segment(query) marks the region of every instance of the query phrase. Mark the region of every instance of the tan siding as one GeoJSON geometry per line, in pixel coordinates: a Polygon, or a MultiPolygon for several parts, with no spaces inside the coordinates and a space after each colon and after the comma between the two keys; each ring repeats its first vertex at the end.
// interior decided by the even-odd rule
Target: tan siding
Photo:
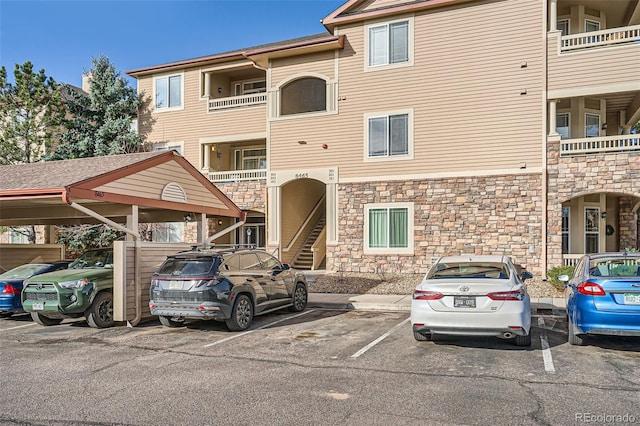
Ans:
{"type": "Polygon", "coordinates": [[[635,43],[617,47],[599,48],[579,52],[558,54],[558,37],[550,35],[548,39],[548,55],[549,59],[548,90],[569,89],[576,89],[584,87],[617,84],[635,84],[636,90],[640,89],[639,77],[640,61],[640,43],[635,43]]]}
{"type": "MultiPolygon", "coordinates": [[[[420,13],[415,16],[414,29],[416,51],[414,66],[364,73],[364,25],[340,28],[340,33],[347,35],[348,43],[340,54],[339,71],[339,97],[339,115],[271,122],[271,167],[274,171],[310,167],[340,166],[340,178],[407,173],[435,173],[476,170],[518,168],[522,161],[529,167],[541,166],[542,128],[543,55],[545,47],[542,39],[542,8],[538,0],[507,0],[420,13]],[[375,162],[364,161],[364,113],[404,110],[414,108],[414,160],[375,162]],[[495,25],[495,16],[501,16],[501,25],[495,25]],[[308,145],[297,145],[296,140],[306,140],[308,145]],[[527,68],[520,68],[523,61],[527,62],[527,68]],[[329,147],[325,150],[319,147],[324,143],[329,147]],[[525,88],[527,95],[520,95],[525,88]]],[[[308,64],[310,70],[316,64],[308,64]]]]}
{"type": "MultiPolygon", "coordinates": [[[[263,105],[208,113],[206,99],[200,98],[199,69],[189,69],[184,72],[184,109],[179,111],[161,112],[155,112],[151,114],[152,124],[147,124],[149,116],[142,116],[140,120],[140,133],[150,132],[147,139],[152,143],[163,142],[184,142],[183,156],[196,167],[200,169],[201,164],[199,148],[200,139],[239,134],[266,132],[266,105],[263,105]]],[[[138,90],[145,93],[153,104],[153,76],[145,76],[138,80],[138,90]]]]}
{"type": "Polygon", "coordinates": [[[94,189],[100,191],[109,192],[124,195],[142,197],[152,199],[159,200],[165,184],[171,181],[180,184],[187,196],[187,202],[222,208],[227,207],[210,192],[203,188],[200,182],[187,172],[177,162],[171,162],[162,164],[135,174],[109,183],[94,189]]]}
{"type": "Polygon", "coordinates": [[[331,51],[316,54],[299,56],[291,58],[275,59],[271,65],[271,85],[276,86],[284,81],[289,79],[294,75],[312,72],[321,74],[331,79],[335,79],[335,60],[334,62],[335,53],[331,51]]]}
{"type": "Polygon", "coordinates": [[[58,244],[4,244],[0,244],[0,269],[9,270],[13,268],[24,264],[31,263],[50,262],[65,259],[65,250],[64,245],[58,244]]]}

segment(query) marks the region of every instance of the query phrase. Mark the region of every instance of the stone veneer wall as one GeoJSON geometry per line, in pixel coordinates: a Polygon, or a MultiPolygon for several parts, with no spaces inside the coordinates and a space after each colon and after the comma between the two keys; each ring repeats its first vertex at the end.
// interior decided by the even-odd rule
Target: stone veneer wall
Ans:
{"type": "Polygon", "coordinates": [[[614,193],[620,195],[620,210],[619,214],[620,226],[620,250],[629,247],[636,247],[637,243],[636,225],[622,222],[628,219],[635,221],[634,215],[631,210],[637,201],[640,193],[640,152],[634,152],[584,155],[568,157],[560,157],[560,142],[551,140],[548,144],[548,189],[548,263],[550,267],[562,265],[561,239],[562,203],[576,197],[588,194],[601,193],[614,193]]]}
{"type": "Polygon", "coordinates": [[[246,181],[248,182],[218,183],[214,185],[219,189],[237,205],[240,209],[257,211],[265,213],[266,211],[266,192],[267,194],[266,182],[260,182],[246,181]]]}
{"type": "Polygon", "coordinates": [[[345,184],[339,184],[338,205],[339,244],[327,247],[327,270],[358,273],[425,273],[433,259],[443,255],[473,254],[506,254],[535,274],[540,274],[542,214],[542,197],[541,176],[536,174],[494,176],[345,184]],[[366,203],[414,202],[414,255],[367,255],[363,254],[364,238],[364,213],[366,203]]]}

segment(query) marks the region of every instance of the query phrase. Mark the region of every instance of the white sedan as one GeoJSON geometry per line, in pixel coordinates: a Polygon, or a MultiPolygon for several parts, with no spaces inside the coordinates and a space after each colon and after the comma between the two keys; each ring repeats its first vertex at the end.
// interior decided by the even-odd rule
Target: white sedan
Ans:
{"type": "Polygon", "coordinates": [[[415,339],[419,341],[429,341],[432,334],[490,336],[512,340],[517,346],[530,346],[531,307],[524,280],[532,278],[531,273],[524,271],[521,276],[509,257],[505,256],[477,255],[461,255],[441,258],[434,264],[414,291],[411,309],[411,321],[415,339]]]}

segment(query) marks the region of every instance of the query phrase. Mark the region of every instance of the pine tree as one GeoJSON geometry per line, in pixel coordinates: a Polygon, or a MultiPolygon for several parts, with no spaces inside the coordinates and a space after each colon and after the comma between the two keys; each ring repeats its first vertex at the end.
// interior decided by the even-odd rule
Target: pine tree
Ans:
{"type": "Polygon", "coordinates": [[[64,116],[64,107],[61,101],[61,96],[59,86],[52,77],[47,77],[44,68],[34,74],[32,63],[28,61],[21,65],[17,63],[14,70],[15,84],[11,84],[7,78],[7,72],[4,66],[0,68],[0,164],[4,165],[37,162],[50,153],[55,142],[58,126],[64,116]]]}
{"type": "Polygon", "coordinates": [[[89,93],[70,91],[70,98],[66,103],[71,118],[64,121],[66,132],[61,137],[61,141],[51,159],[66,159],[90,157],[138,152],[142,150],[144,138],[132,131],[132,121],[137,117],[141,99],[136,90],[128,86],[128,82],[115,68],[105,56],[92,59],[93,66],[88,73],[89,79],[89,93]]]}

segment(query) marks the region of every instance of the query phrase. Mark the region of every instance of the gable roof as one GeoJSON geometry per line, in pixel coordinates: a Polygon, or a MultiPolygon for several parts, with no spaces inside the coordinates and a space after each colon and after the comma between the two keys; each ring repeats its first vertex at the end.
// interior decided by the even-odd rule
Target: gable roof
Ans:
{"type": "Polygon", "coordinates": [[[340,24],[360,21],[398,14],[462,3],[477,0],[412,0],[406,1],[398,0],[394,2],[384,1],[380,1],[378,6],[376,0],[349,0],[321,21],[326,28],[332,33],[336,25],[340,24]]]}
{"type": "Polygon", "coordinates": [[[13,165],[0,166],[0,225],[57,224],[85,219],[71,205],[75,203],[99,210],[102,216],[122,220],[131,212],[132,205],[138,206],[142,222],[160,222],[181,220],[185,213],[201,213],[212,216],[242,217],[242,212],[233,202],[185,159],[174,151],[161,151],[13,165]]]}

